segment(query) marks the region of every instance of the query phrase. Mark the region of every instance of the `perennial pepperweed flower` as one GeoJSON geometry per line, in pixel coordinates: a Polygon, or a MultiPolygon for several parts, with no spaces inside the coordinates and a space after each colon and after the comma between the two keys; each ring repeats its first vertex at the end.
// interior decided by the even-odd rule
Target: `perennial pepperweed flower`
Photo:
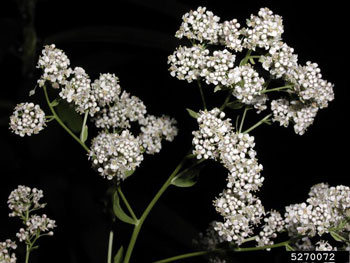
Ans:
{"type": "Polygon", "coordinates": [[[33,215],[27,220],[26,225],[26,229],[22,228],[19,231],[16,235],[19,238],[20,242],[26,241],[30,241],[37,236],[41,236],[45,235],[52,236],[54,233],[50,230],[56,227],[55,222],[55,221],[49,218],[44,214],[40,216],[38,215],[33,215]]]}
{"type": "Polygon", "coordinates": [[[315,250],[318,251],[336,251],[337,249],[336,247],[332,247],[327,241],[321,240],[316,243],[316,247],[315,250]]]}
{"type": "Polygon", "coordinates": [[[21,103],[16,106],[14,110],[13,114],[10,118],[10,129],[16,134],[22,137],[26,135],[38,134],[42,130],[43,130],[46,125],[45,120],[45,112],[41,109],[39,105],[35,105],[34,103],[30,103],[26,102],[27,103],[21,103]]]}
{"type": "Polygon", "coordinates": [[[121,88],[119,84],[119,78],[114,75],[115,74],[106,73],[104,74],[100,74],[100,77],[92,83],[92,91],[96,99],[98,104],[103,107],[104,106],[108,105],[117,100],[119,95],[121,92],[121,88]]]}
{"type": "Polygon", "coordinates": [[[100,175],[109,180],[116,178],[123,181],[126,177],[126,173],[133,170],[140,165],[143,160],[143,156],[141,152],[141,142],[139,138],[135,138],[128,130],[124,130],[121,134],[115,133],[110,133],[100,132],[92,141],[91,150],[89,154],[89,159],[92,159],[92,165],[100,174],[100,175]]]}
{"type": "Polygon", "coordinates": [[[284,220],[279,212],[273,210],[269,212],[268,211],[269,216],[264,218],[264,220],[265,224],[260,228],[262,229],[259,234],[259,235],[256,239],[258,246],[260,246],[273,245],[274,243],[271,239],[277,237],[277,233],[281,232],[285,229],[284,227],[285,223],[284,220]]]}
{"type": "Polygon", "coordinates": [[[230,21],[225,21],[221,24],[221,28],[219,32],[220,41],[220,45],[221,44],[225,46],[229,49],[237,51],[242,51],[243,47],[242,46],[242,40],[240,39],[241,33],[239,27],[240,29],[240,25],[237,20],[238,19],[234,19],[230,21]]]}
{"type": "Polygon", "coordinates": [[[183,21],[179,29],[176,33],[175,36],[180,39],[185,37],[191,40],[196,40],[200,42],[208,41],[211,44],[216,44],[218,41],[218,35],[221,28],[219,22],[220,18],[216,16],[210,11],[207,10],[206,7],[198,7],[196,11],[191,10],[190,12],[183,15],[182,19],[183,21]]]}
{"type": "Polygon", "coordinates": [[[37,68],[43,69],[43,73],[38,82],[40,87],[44,86],[46,81],[49,81],[52,85],[53,88],[59,88],[59,84],[62,85],[66,84],[66,80],[70,75],[72,71],[70,67],[69,69],[70,62],[68,58],[62,50],[56,48],[54,44],[46,45],[42,51],[42,55],[40,56],[38,61],[37,68]]]}
{"type": "Polygon", "coordinates": [[[13,250],[17,248],[17,244],[9,239],[8,239],[4,242],[0,242],[0,263],[16,263],[17,261],[17,259],[15,253],[11,253],[11,250],[13,250]]]}

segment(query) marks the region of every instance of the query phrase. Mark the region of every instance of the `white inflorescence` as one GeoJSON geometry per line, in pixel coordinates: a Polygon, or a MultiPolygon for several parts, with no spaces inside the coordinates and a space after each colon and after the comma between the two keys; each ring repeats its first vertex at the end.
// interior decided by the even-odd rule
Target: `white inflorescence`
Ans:
{"type": "Polygon", "coordinates": [[[182,19],[183,21],[179,29],[174,36],[181,39],[181,38],[185,37],[191,40],[196,40],[200,42],[207,41],[211,44],[216,44],[218,41],[218,35],[220,30],[220,26],[219,22],[220,18],[216,16],[210,11],[207,10],[206,7],[198,7],[195,11],[191,10],[190,12],[183,15],[182,19]]]}
{"type": "Polygon", "coordinates": [[[268,70],[273,77],[277,78],[281,78],[281,77],[290,75],[298,66],[297,62],[298,60],[298,56],[292,52],[295,50],[286,44],[282,42],[278,42],[273,46],[269,50],[268,56],[262,56],[261,59],[263,61],[262,65],[264,69],[268,70]]]}
{"type": "Polygon", "coordinates": [[[281,36],[284,31],[282,18],[278,15],[274,15],[272,11],[267,8],[261,8],[258,13],[258,16],[252,15],[248,21],[247,19],[247,24],[248,28],[242,30],[242,34],[245,35],[243,46],[246,48],[254,50],[256,49],[256,47],[268,49],[272,46],[277,42],[281,40],[281,36]]]}
{"type": "Polygon", "coordinates": [[[94,117],[94,114],[100,110],[97,104],[96,99],[92,92],[91,85],[91,81],[88,75],[86,74],[84,68],[76,67],[73,72],[73,76],[66,84],[62,89],[60,93],[59,92],[60,97],[66,100],[70,103],[74,103],[76,111],[82,115],[85,111],[89,111],[90,115],[94,117]]]}
{"type": "Polygon", "coordinates": [[[43,196],[43,191],[35,188],[31,189],[30,187],[19,185],[17,189],[13,190],[10,194],[8,198],[8,206],[11,211],[12,211],[9,215],[10,217],[14,217],[16,216],[20,217],[25,216],[25,213],[30,210],[36,210],[45,207],[45,204],[38,203],[43,196]]]}
{"type": "Polygon", "coordinates": [[[168,141],[173,141],[178,132],[178,130],[175,125],[177,123],[175,119],[169,117],[164,115],[160,117],[157,117],[152,115],[148,115],[141,123],[141,128],[140,139],[142,143],[142,146],[146,149],[146,153],[150,154],[154,154],[160,152],[161,148],[161,142],[163,138],[168,141]]]}
{"type": "Polygon", "coordinates": [[[329,233],[329,228],[337,225],[342,221],[346,219],[348,214],[350,211],[350,188],[342,185],[334,187],[329,187],[325,184],[319,184],[312,187],[309,194],[309,198],[304,203],[287,206],[285,216],[286,227],[290,235],[306,235],[313,238],[317,233],[320,237],[325,233],[329,233]]]}
{"type": "Polygon", "coordinates": [[[15,108],[13,114],[10,118],[10,129],[16,134],[22,137],[26,135],[38,134],[42,130],[43,130],[46,125],[45,121],[45,114],[43,110],[41,110],[40,106],[33,103],[19,103],[15,108]]]}
{"type": "Polygon", "coordinates": [[[285,229],[284,227],[285,223],[284,220],[279,212],[273,210],[269,212],[268,211],[269,216],[264,218],[264,220],[265,224],[260,228],[262,229],[256,239],[258,246],[274,245],[274,241],[270,240],[277,237],[277,233],[281,232],[285,229]]]}
{"type": "Polygon", "coordinates": [[[179,46],[172,55],[168,56],[168,64],[171,65],[169,69],[171,76],[176,77],[181,80],[185,80],[189,82],[189,83],[193,81],[198,79],[202,71],[206,64],[207,57],[210,51],[199,45],[195,45],[191,48],[179,46]]]}
{"type": "Polygon", "coordinates": [[[242,51],[243,47],[242,46],[242,40],[240,39],[241,33],[239,29],[240,25],[237,20],[238,19],[234,19],[230,21],[224,21],[221,26],[221,29],[219,33],[220,39],[220,43],[228,48],[232,50],[238,51],[242,51]]]}
{"type": "Polygon", "coordinates": [[[247,65],[236,67],[229,72],[228,76],[231,83],[235,85],[233,89],[233,95],[243,103],[248,104],[254,104],[256,97],[260,95],[262,90],[263,90],[264,80],[248,63],[247,65]]]}
{"type": "Polygon", "coordinates": [[[100,75],[99,79],[95,80],[92,85],[92,91],[99,105],[102,107],[110,104],[117,100],[119,95],[121,92],[121,88],[119,84],[119,78],[114,75],[115,74],[106,73],[104,74],[100,74],[100,75]]]}
{"type": "Polygon", "coordinates": [[[51,236],[54,234],[51,230],[55,228],[56,227],[55,222],[55,221],[49,218],[44,214],[40,216],[38,215],[32,215],[28,220],[26,224],[26,229],[22,228],[19,231],[16,235],[22,243],[24,241],[29,241],[32,237],[37,235],[38,233],[47,235],[51,236]]]}
{"type": "Polygon", "coordinates": [[[59,88],[59,84],[63,85],[66,83],[66,79],[70,76],[72,70],[69,68],[70,62],[68,58],[62,50],[56,48],[54,44],[50,45],[46,45],[42,51],[42,55],[40,57],[36,68],[40,68],[44,71],[41,77],[38,81],[40,87],[44,86],[46,81],[51,82],[53,88],[59,88]]]}
{"type": "Polygon", "coordinates": [[[93,163],[93,167],[97,169],[101,176],[110,180],[116,177],[119,180],[124,180],[126,172],[132,171],[139,166],[143,159],[143,156],[141,152],[141,143],[139,139],[130,134],[129,130],[124,130],[120,135],[116,133],[106,133],[102,132],[92,140],[91,150],[89,156],[93,163]]]}
{"type": "Polygon", "coordinates": [[[214,110],[208,111],[201,111],[198,116],[197,121],[199,125],[199,130],[192,133],[194,137],[192,143],[194,146],[193,154],[199,159],[205,158],[206,159],[217,159],[219,156],[218,148],[218,144],[226,134],[230,132],[232,128],[231,123],[229,119],[223,120],[226,115],[217,108],[212,109],[214,110]]]}
{"type": "Polygon", "coordinates": [[[335,246],[333,249],[332,245],[330,245],[327,241],[321,240],[316,243],[316,245],[315,250],[318,251],[336,251],[337,249],[335,246]]]}
{"type": "Polygon", "coordinates": [[[16,263],[17,261],[17,259],[15,253],[11,253],[11,250],[13,250],[17,248],[17,244],[9,239],[8,239],[4,242],[0,242],[0,263],[16,263]]]}
{"type": "Polygon", "coordinates": [[[96,127],[101,128],[130,128],[130,122],[142,121],[145,117],[146,111],[147,113],[146,107],[143,102],[137,96],[131,96],[128,92],[123,91],[123,92],[119,99],[113,105],[108,108],[104,108],[95,118],[95,123],[96,127]]]}
{"type": "Polygon", "coordinates": [[[200,75],[206,79],[206,84],[212,84],[216,85],[220,84],[227,87],[230,83],[228,77],[228,71],[234,67],[236,56],[230,53],[228,50],[224,49],[223,51],[214,51],[212,56],[208,56],[206,61],[206,65],[203,69],[200,75]]]}

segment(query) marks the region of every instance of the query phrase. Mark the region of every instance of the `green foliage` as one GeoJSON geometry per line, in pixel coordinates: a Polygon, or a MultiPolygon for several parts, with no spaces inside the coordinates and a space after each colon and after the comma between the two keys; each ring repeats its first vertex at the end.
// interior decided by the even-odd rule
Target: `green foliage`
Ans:
{"type": "Polygon", "coordinates": [[[123,258],[124,251],[123,246],[121,246],[114,258],[113,263],[121,263],[123,258]]]}
{"type": "Polygon", "coordinates": [[[59,116],[62,121],[75,133],[80,133],[83,122],[83,120],[81,116],[77,113],[75,111],[67,102],[62,101],[62,102],[57,105],[56,109],[59,116]]]}
{"type": "Polygon", "coordinates": [[[186,109],[191,117],[195,118],[196,120],[198,117],[198,113],[188,108],[186,108],[186,109]]]}
{"type": "Polygon", "coordinates": [[[120,199],[117,191],[115,191],[113,195],[113,211],[116,217],[121,220],[121,221],[126,223],[135,225],[136,224],[135,220],[126,214],[122,208],[120,204],[120,199]]]}
{"type": "Polygon", "coordinates": [[[179,187],[191,187],[195,185],[198,181],[199,176],[201,169],[202,171],[203,166],[197,166],[199,167],[189,168],[187,169],[183,172],[174,177],[171,183],[171,184],[176,186],[179,187]]]}

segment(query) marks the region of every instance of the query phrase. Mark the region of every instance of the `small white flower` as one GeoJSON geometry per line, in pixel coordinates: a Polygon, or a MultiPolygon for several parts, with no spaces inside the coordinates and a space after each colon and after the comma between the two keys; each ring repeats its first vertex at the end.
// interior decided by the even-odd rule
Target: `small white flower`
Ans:
{"type": "Polygon", "coordinates": [[[241,33],[239,29],[240,25],[237,21],[237,19],[234,19],[230,21],[225,21],[221,24],[221,28],[219,32],[220,39],[220,43],[232,50],[238,51],[242,51],[242,40],[240,39],[241,33]]]}
{"type": "Polygon", "coordinates": [[[13,250],[17,248],[17,244],[9,239],[8,239],[4,242],[0,242],[0,263],[16,263],[17,261],[17,259],[15,253],[11,253],[11,250],[13,250]]]}
{"type": "Polygon", "coordinates": [[[114,75],[115,74],[106,73],[104,74],[100,74],[100,77],[92,83],[92,92],[95,97],[98,104],[98,105],[102,107],[110,104],[114,102],[118,99],[118,97],[121,92],[121,88],[119,84],[119,78],[114,75]]]}

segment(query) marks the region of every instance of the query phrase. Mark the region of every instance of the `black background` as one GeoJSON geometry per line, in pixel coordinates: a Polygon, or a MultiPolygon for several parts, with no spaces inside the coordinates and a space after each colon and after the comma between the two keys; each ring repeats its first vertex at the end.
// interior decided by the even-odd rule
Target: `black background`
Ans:
{"type": "MultiPolygon", "coordinates": [[[[284,1],[277,2],[265,1],[166,1],[157,0],[102,1],[38,1],[35,16],[35,28],[37,35],[37,53],[46,44],[54,43],[69,56],[72,66],[82,66],[93,79],[106,72],[114,73],[120,78],[122,88],[145,101],[149,113],[156,115],[167,114],[177,119],[180,133],[173,143],[165,143],[160,154],[147,157],[135,174],[123,183],[123,189],[135,211],[139,215],[191,145],[191,131],[196,129],[196,122],[186,113],[185,108],[200,109],[201,103],[196,85],[172,78],[168,72],[167,58],[181,42],[173,36],[181,23],[181,15],[200,5],[206,6],[224,21],[236,18],[244,25],[245,19],[258,12],[260,7],[268,7],[283,17],[285,29],[284,40],[295,49],[301,64],[309,60],[319,64],[324,78],[335,84],[335,99],[328,108],[320,111],[313,124],[304,136],[295,135],[292,128],[285,129],[277,125],[263,126],[253,132],[259,159],[264,167],[265,182],[259,194],[267,210],[272,208],[280,210],[286,205],[304,201],[311,185],[321,182],[328,182],[332,185],[342,184],[349,185],[348,161],[348,104],[349,74],[347,64],[349,58],[348,39],[348,15],[345,7],[336,2],[284,1]]],[[[38,135],[21,138],[8,131],[9,116],[17,103],[33,100],[44,105],[43,96],[39,89],[35,98],[28,98],[28,93],[34,86],[40,72],[32,67],[24,73],[22,60],[23,26],[28,23],[28,18],[22,16],[15,1],[2,1],[0,8],[0,63],[1,67],[0,110],[1,173],[0,188],[0,240],[14,237],[20,225],[17,219],[8,219],[6,201],[11,190],[22,184],[43,189],[48,206],[45,210],[48,216],[56,220],[58,226],[53,237],[40,240],[40,249],[33,253],[32,262],[106,262],[108,234],[111,227],[109,218],[103,211],[104,194],[109,184],[91,169],[84,150],[54,122],[38,135]]],[[[211,220],[220,220],[211,203],[225,186],[226,171],[211,162],[202,173],[198,184],[191,188],[170,188],[156,206],[145,223],[134,251],[132,262],[148,262],[182,253],[193,251],[192,240],[200,231],[204,231],[211,220]]],[[[129,225],[119,223],[114,226],[116,238],[114,249],[127,245],[132,229],[129,225]]],[[[225,94],[213,94],[213,87],[205,86],[205,92],[210,108],[221,104],[225,94]]],[[[254,123],[259,118],[250,113],[247,118],[247,126],[254,123]]],[[[239,262],[248,262],[243,254],[232,257],[239,262]]],[[[202,262],[206,259],[193,259],[182,262],[202,262]]],[[[18,257],[22,254],[19,248],[18,257]]]]}

